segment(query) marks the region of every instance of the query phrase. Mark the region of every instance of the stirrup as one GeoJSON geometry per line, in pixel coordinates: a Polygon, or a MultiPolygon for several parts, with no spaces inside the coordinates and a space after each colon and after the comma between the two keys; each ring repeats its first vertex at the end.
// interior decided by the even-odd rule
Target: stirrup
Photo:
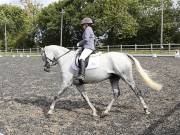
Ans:
{"type": "Polygon", "coordinates": [[[80,75],[76,78],[80,80],[80,81],[84,81],[85,80],[85,76],[84,75],[80,75]]]}

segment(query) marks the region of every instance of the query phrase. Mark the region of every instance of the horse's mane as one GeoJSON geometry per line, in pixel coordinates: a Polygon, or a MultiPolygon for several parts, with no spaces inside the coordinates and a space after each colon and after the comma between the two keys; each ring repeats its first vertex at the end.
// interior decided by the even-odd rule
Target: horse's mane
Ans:
{"type": "Polygon", "coordinates": [[[58,45],[48,45],[50,46],[46,46],[46,48],[53,48],[57,50],[61,50],[65,52],[70,50],[66,48],[58,45]]]}

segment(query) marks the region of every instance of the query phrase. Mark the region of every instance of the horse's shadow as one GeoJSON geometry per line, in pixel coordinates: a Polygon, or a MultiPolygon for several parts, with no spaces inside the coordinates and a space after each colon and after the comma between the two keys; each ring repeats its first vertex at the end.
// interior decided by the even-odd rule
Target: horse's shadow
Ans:
{"type": "MultiPolygon", "coordinates": [[[[38,107],[42,108],[43,112],[46,117],[47,113],[47,112],[52,102],[52,100],[44,96],[32,96],[34,97],[22,98],[15,98],[14,101],[21,104],[31,104],[38,107]]],[[[70,100],[66,100],[60,99],[56,104],[55,109],[63,109],[69,111],[73,111],[75,109],[82,108],[89,109],[89,108],[86,102],[82,100],[74,101],[70,100]]]]}
{"type": "MultiPolygon", "coordinates": [[[[20,98],[15,98],[14,101],[21,104],[32,104],[34,106],[40,107],[43,111],[44,115],[47,116],[47,113],[52,102],[52,99],[49,98],[44,96],[30,96],[32,97],[20,98]]],[[[83,108],[86,109],[90,109],[90,108],[86,101],[79,99],[81,100],[68,100],[60,99],[56,104],[55,109],[63,109],[68,111],[72,111],[76,113],[78,113],[74,110],[83,108]]],[[[107,105],[107,104],[102,103],[94,101],[91,102],[95,105],[95,106],[99,114],[100,113],[101,113],[107,105]]],[[[132,106],[116,105],[112,106],[117,109],[113,110],[110,111],[112,112],[119,113],[123,112],[117,108],[119,108],[127,110],[134,108],[132,106]]]]}
{"type": "MultiPolygon", "coordinates": [[[[155,133],[153,133],[156,129],[157,128],[162,124],[171,116],[176,112],[174,111],[180,110],[180,102],[176,104],[173,109],[169,110],[165,115],[161,116],[161,118],[160,118],[153,123],[146,129],[144,131],[141,135],[155,135],[155,133]]],[[[168,134],[166,135],[173,134],[175,135],[180,133],[180,125],[177,125],[179,126],[173,129],[171,126],[171,129],[168,129],[168,127],[162,127],[161,131],[166,131],[168,132],[164,133],[163,134],[168,134]]],[[[160,133],[161,134],[162,134],[163,133],[160,133]]]]}

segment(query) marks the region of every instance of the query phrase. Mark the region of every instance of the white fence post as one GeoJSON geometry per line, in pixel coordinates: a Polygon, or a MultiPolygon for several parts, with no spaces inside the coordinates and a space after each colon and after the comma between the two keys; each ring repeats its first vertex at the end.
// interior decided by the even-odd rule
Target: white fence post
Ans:
{"type": "Polygon", "coordinates": [[[107,47],[107,51],[109,52],[109,44],[107,47]]]}
{"type": "Polygon", "coordinates": [[[120,45],[121,51],[122,53],[122,45],[120,45]]]}
{"type": "Polygon", "coordinates": [[[135,53],[137,50],[137,45],[135,43],[135,53]]]}
{"type": "Polygon", "coordinates": [[[168,51],[170,54],[171,48],[171,44],[169,42],[168,47],[168,51]]]}
{"type": "Polygon", "coordinates": [[[151,42],[151,54],[153,51],[153,44],[151,42]]]}
{"type": "Polygon", "coordinates": [[[17,53],[19,52],[18,49],[16,49],[17,53]]]}
{"type": "Polygon", "coordinates": [[[32,51],[30,47],[30,49],[30,54],[32,51]]]}

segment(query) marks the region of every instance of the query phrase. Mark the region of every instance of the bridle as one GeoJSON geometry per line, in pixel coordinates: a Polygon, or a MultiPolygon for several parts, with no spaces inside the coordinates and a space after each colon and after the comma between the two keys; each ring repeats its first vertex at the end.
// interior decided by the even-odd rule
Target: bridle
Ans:
{"type": "Polygon", "coordinates": [[[53,60],[47,57],[45,51],[46,50],[43,50],[43,54],[45,58],[45,65],[43,66],[48,65],[50,67],[49,61],[48,63],[49,60],[52,64],[50,65],[52,66],[53,66],[57,64],[58,64],[58,60],[70,52],[72,51],[70,50],[56,58],[54,56],[53,60]]]}

